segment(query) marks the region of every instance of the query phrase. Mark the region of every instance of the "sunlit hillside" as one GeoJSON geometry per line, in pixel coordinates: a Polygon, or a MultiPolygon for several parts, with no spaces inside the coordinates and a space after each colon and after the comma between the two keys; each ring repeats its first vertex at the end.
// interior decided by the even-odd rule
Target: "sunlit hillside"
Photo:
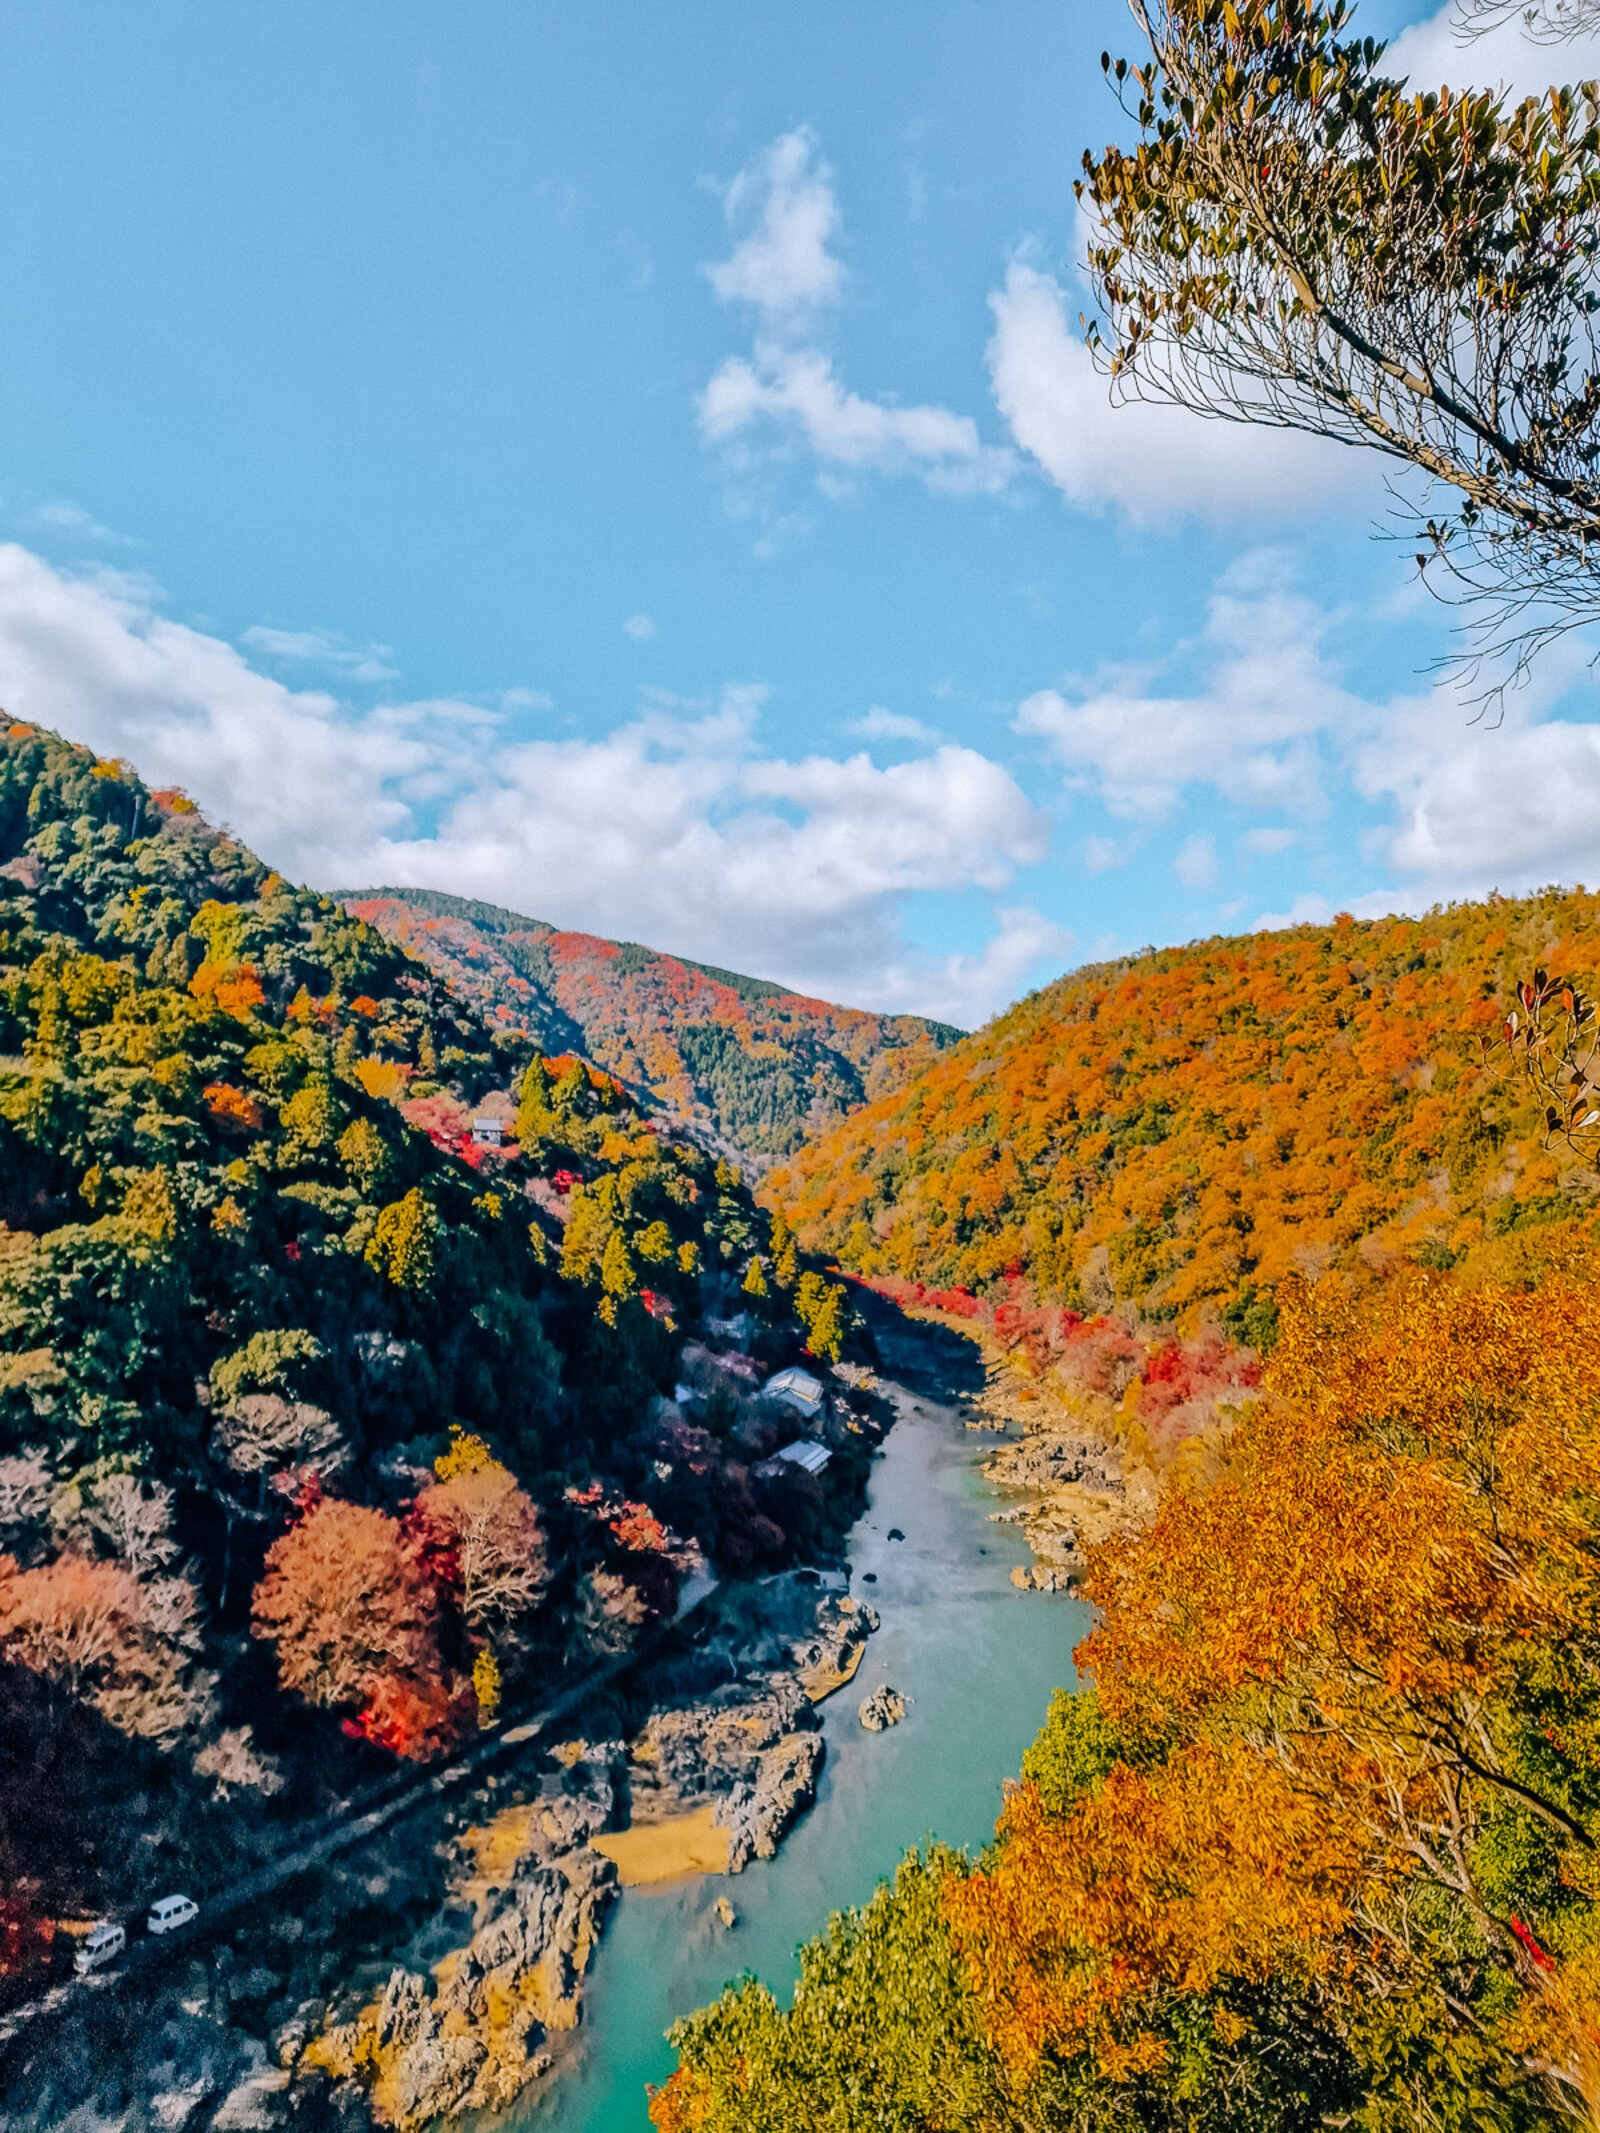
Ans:
{"type": "Polygon", "coordinates": [[[1450,1265],[1478,1239],[1567,1212],[1590,1199],[1589,1180],[1543,1150],[1534,1104],[1493,1043],[1513,978],[1539,964],[1584,974],[1600,967],[1600,897],[1552,890],[1529,898],[1453,906],[1418,920],[1352,921],[1208,941],[1080,971],[1039,992],[804,1150],[768,1183],[805,1240],[854,1270],[982,1291],[1020,1268],[1036,1295],[1090,1311],[1120,1305],[1189,1327],[1213,1317],[1254,1345],[1282,1277],[1345,1263],[1450,1265]]]}
{"type": "Polygon", "coordinates": [[[714,1133],[726,1146],[760,1168],[863,1102],[897,1084],[959,1035],[945,1024],[842,1007],[765,982],[642,947],[557,928],[494,906],[429,891],[386,889],[347,898],[351,910],[426,961],[479,1007],[492,1028],[533,1040],[546,1050],[574,1049],[680,1116],[714,1133]]]}

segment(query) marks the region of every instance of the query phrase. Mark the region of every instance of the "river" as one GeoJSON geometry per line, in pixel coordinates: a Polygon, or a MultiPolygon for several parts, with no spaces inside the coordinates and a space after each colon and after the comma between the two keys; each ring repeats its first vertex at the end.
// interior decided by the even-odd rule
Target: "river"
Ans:
{"type": "Polygon", "coordinates": [[[857,1678],[823,1707],[827,1756],[815,1805],[783,1842],[775,1861],[754,1863],[738,1876],[702,1877],[659,1890],[624,1892],[605,1932],[586,1995],[584,2026],[555,2085],[501,2121],[506,2133],[648,2133],[645,2084],[662,2082],[674,2064],[663,2035],[670,2022],[717,1996],[726,1982],[752,1971],[788,2002],[798,1948],[835,1909],[864,1901],[909,1846],[930,1835],[958,1845],[979,1845],[990,1834],[1002,1787],[1040,1723],[1052,1688],[1073,1683],[1070,1651],[1087,1626],[1088,1611],[1079,1601],[1017,1592],[1008,1575],[1029,1553],[1013,1529],[987,1523],[997,1500],[978,1470],[990,1440],[967,1431],[953,1408],[895,1388],[899,1416],[873,1472],[866,1508],[846,1544],[854,1591],[878,1608],[882,1621],[857,1678]],[[868,1735],[856,1719],[860,1698],[884,1681],[911,1698],[907,1718],[892,1731],[868,1735]],[[711,1905],[726,1893],[740,1921],[730,1933],[715,1920],[711,1905]]]}

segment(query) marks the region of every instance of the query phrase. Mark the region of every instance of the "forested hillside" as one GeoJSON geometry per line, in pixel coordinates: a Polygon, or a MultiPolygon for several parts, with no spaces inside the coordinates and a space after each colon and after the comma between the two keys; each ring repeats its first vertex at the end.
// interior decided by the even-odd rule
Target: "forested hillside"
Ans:
{"type": "Polygon", "coordinates": [[[890,1885],[804,1950],[793,2008],[748,1982],[674,2032],[681,2065],[651,2108],[659,2133],[788,2133],[797,2095],[817,2133],[983,2127],[990,2133],[1301,2133],[1341,2126],[1367,2133],[1554,2133],[1600,2114],[1600,1507],[1600,1261],[1591,1230],[1559,1224],[1506,1238],[1450,1273],[1408,1269],[1357,1297],[1343,1276],[1284,1290],[1282,1334],[1262,1388],[1204,1471],[1173,1475],[1150,1523],[1092,1551],[1085,1587],[1099,1623],[1077,1656],[1093,1686],[1056,1699],[984,1855],[913,1854],[890,1885]]]}
{"type": "Polygon", "coordinates": [[[1052,1402],[1132,1476],[1119,1518],[1077,1534],[1073,1557],[1098,1624],[1076,1655],[1083,1688],[1057,1697],[984,1853],[927,1852],[805,1950],[793,2009],[752,1983],[677,2029],[679,2070],[651,2107],[661,2133],[780,2133],[800,2092],[815,2127],[850,2133],[866,2095],[883,2129],[980,2125],[999,2133],[1310,2133],[1320,2127],[1521,2133],[1600,2123],[1600,1505],[1600,1246],[1594,1220],[1592,1014],[1583,998],[1600,966],[1600,904],[1555,892],[1400,920],[1205,943],[1075,975],[1029,1000],[772,1181],[806,1234],[910,1304],[971,1325],[1027,1388],[1049,1454],[1052,1402]]]}
{"type": "MultiPolygon", "coordinates": [[[[613,1077],[487,1026],[428,969],[333,901],[296,889],[203,819],[180,791],[148,791],[133,770],[24,724],[0,725],[0,1803],[0,1972],[26,1958],[29,1925],[109,1898],[124,1875],[223,1836],[221,1802],[242,1792],[298,1812],[388,1754],[425,1758],[586,1657],[624,1651],[704,1555],[737,1567],[788,1556],[783,1493],[763,1495],[715,1402],[693,1427],[669,1402],[686,1333],[732,1298],[754,1319],[757,1357],[839,1354],[844,1294],[805,1265],[726,1163],[642,1114],[613,1077]],[[487,1098],[516,1137],[481,1146],[468,1121],[487,1098]]],[[[260,1823],[233,1813],[227,1825],[255,1843],[260,1823]]]]}
{"type": "Polygon", "coordinates": [[[641,947],[559,929],[497,907],[424,890],[384,889],[347,897],[348,908],[447,976],[457,994],[478,1006],[491,1029],[529,1039],[547,1051],[575,1050],[758,1166],[790,1153],[807,1137],[903,1079],[960,1034],[943,1024],[840,1007],[774,985],[641,947]]]}
{"type": "Polygon", "coordinates": [[[1163,950],[1064,977],[944,1054],[907,1085],[850,1117],[771,1177],[767,1190],[806,1241],[856,1271],[983,1293],[1020,1273],[1036,1297],[1090,1313],[1114,1308],[1190,1330],[1210,1322],[1258,1346],[1283,1279],[1342,1265],[1451,1264],[1479,1240],[1588,1205],[1592,1183],[1542,1149],[1537,1105],[1485,1036],[1495,1034],[1514,980],[1539,965],[1582,973],[1600,967],[1600,897],[1553,890],[1530,898],[1455,906],[1420,919],[1350,920],[1163,950]]]}

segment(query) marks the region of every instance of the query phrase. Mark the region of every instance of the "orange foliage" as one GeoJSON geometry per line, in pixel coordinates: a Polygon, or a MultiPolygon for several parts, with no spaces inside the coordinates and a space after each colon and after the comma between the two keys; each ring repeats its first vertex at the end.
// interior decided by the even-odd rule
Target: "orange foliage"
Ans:
{"type": "Polygon", "coordinates": [[[253,1602],[253,1631],[275,1645],[281,1684],[317,1704],[334,1706],[371,1698],[378,1683],[405,1679],[419,1686],[439,1678],[434,1594],[400,1524],[382,1511],[333,1498],[318,1499],[271,1547],[253,1602]]]}
{"type": "Polygon", "coordinates": [[[189,989],[194,998],[240,1020],[249,1020],[264,1005],[265,995],[258,973],[249,964],[223,964],[207,959],[191,978],[189,989]]]}
{"type": "Polygon", "coordinates": [[[252,1131],[258,1130],[263,1122],[263,1113],[259,1101],[247,1092],[222,1082],[205,1086],[203,1096],[214,1118],[225,1126],[252,1131]]]}
{"type": "Polygon", "coordinates": [[[1120,1304],[1192,1327],[1272,1292],[1290,1275],[1355,1264],[1374,1274],[1420,1256],[1444,1261],[1590,1187],[1541,1145],[1535,1105],[1517,1076],[1483,1059],[1479,1038],[1500,1028],[1498,1003],[1526,967],[1600,967],[1600,898],[1555,891],[1430,914],[1205,942],[1083,971],[1040,992],[814,1142],[768,1181],[767,1196],[789,1214],[804,1241],[859,1273],[981,1293],[1020,1264],[1038,1294],[1093,1313],[1120,1304]]]}
{"type": "Polygon", "coordinates": [[[1285,1293],[1282,1336],[1262,1388],[1204,1478],[1178,1470],[1148,1525],[1090,1548],[1083,1591],[1100,1616],[1079,1654],[1122,1762],[1059,1812],[1026,1784],[1006,1807],[993,1864],[949,1886],[948,1911],[993,2038],[1024,2071],[1044,2053],[1089,2050],[1112,2076],[1155,2048],[1164,2007],[1231,1981],[1314,1977],[1360,1993],[1435,1992],[1463,1942],[1503,1975],[1512,2013],[1499,2042],[1536,2079],[1554,2058],[1575,2085],[1600,2075],[1600,1948],[1570,1905],[1594,1884],[1585,1799],[1596,1721],[1591,1685],[1600,1667],[1600,1246],[1567,1233],[1519,1279],[1409,1272],[1364,1295],[1338,1279],[1285,1293]],[[1534,1857],[1542,1842],[1550,1857],[1507,1902],[1504,1861],[1534,1857]],[[1481,1840],[1510,1814],[1530,1831],[1509,1854],[1481,1840]]]}
{"type": "Polygon", "coordinates": [[[1310,1972],[1330,1961],[1330,1938],[1344,1925],[1356,1853],[1351,1838],[1273,1762],[1241,1743],[1196,1745],[1148,1775],[1121,1766],[1069,1816],[1051,1815],[1033,1784],[1019,1786],[1001,1815],[996,1863],[950,1885],[946,1903],[958,1943],[972,1953],[972,1980],[990,2032],[1006,2059],[1025,2067],[1045,2052],[1094,2044],[1108,2073],[1159,2062],[1160,2046],[1145,2027],[1144,2007],[1154,1993],[1203,1994],[1226,1978],[1265,1979],[1292,1963],[1310,1972]]]}
{"type": "Polygon", "coordinates": [[[410,1069],[402,1063],[375,1059],[364,1059],[356,1063],[356,1076],[369,1096],[382,1100],[396,1100],[403,1092],[410,1077],[410,1069]]]}

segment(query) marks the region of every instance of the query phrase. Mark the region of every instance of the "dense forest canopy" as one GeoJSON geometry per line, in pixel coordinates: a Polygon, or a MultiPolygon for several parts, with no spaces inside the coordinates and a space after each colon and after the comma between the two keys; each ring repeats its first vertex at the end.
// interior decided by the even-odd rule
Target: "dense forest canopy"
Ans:
{"type": "Polygon", "coordinates": [[[1207,1466],[1175,1472],[1151,1522],[1095,1550],[1085,1590],[1099,1617],[1078,1658],[1093,1686],[1056,1699],[984,1856],[912,1855],[891,1884],[804,1951],[792,2012],[751,1982],[677,2028],[678,2072],[652,2105],[660,2133],[782,2133],[801,2094],[810,2126],[846,2133],[865,2122],[900,2133],[981,2126],[993,2133],[1310,2133],[1313,2128],[1521,2133],[1595,2123],[1600,2097],[1600,1616],[1594,1569],[1600,1558],[1600,1253],[1587,1226],[1563,1224],[1503,1238],[1450,1272],[1407,1269],[1361,1294],[1345,1276],[1285,1285],[1282,1335],[1262,1388],[1207,1466]]]}
{"type": "Polygon", "coordinates": [[[216,1803],[244,1787],[296,1807],[373,1751],[425,1757],[586,1653],[615,1653],[672,1604],[682,1571],[708,1556],[734,1568],[784,1559],[794,1544],[715,1403],[692,1427],[670,1402],[685,1338],[713,1308],[747,1313],[757,1357],[837,1356],[847,1329],[843,1290],[806,1262],[725,1161],[641,1112],[612,1075],[488,1024],[431,970],[332,900],[297,889],[200,816],[181,791],[149,791],[132,770],[23,723],[0,724],[0,1878],[48,1912],[100,1900],[137,1853],[133,1835],[185,1842],[216,1803]]]}
{"type": "Polygon", "coordinates": [[[1188,1329],[1215,1323],[1248,1339],[1283,1278],[1345,1265],[1451,1264],[1479,1240],[1590,1204],[1592,1181],[1543,1147],[1539,1106],[1494,1048],[1506,1002],[1524,970],[1600,967],[1600,899],[1582,891],[1454,906],[1419,919],[1352,920],[1198,943],[1085,970],[1043,989],[801,1153],[767,1185],[806,1241],[859,1272],[985,1292],[1020,1271],[1039,1297],[1094,1313],[1116,1308],[1188,1329]]]}
{"type": "Polygon", "coordinates": [[[529,1038],[548,1051],[575,1049],[678,1117],[716,1136],[736,1157],[762,1168],[874,1095],[895,1085],[960,1033],[920,1018],[843,1008],[769,983],[627,943],[559,929],[488,904],[423,890],[383,889],[346,897],[349,908],[431,965],[501,1033],[529,1038]]]}

